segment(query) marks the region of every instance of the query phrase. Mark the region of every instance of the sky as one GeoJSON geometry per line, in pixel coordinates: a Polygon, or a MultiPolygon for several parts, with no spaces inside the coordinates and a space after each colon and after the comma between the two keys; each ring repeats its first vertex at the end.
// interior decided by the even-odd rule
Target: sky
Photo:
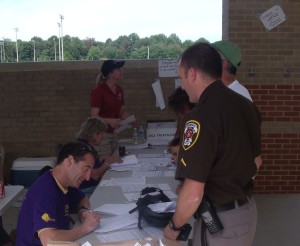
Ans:
{"type": "Polygon", "coordinates": [[[164,34],[167,36],[174,33],[183,41],[188,40],[195,41],[202,37],[212,42],[220,40],[222,36],[222,0],[211,0],[207,1],[201,0],[0,0],[0,41],[4,38],[14,41],[16,37],[24,41],[29,41],[32,37],[36,36],[45,40],[49,38],[53,35],[59,36],[59,30],[58,23],[61,23],[60,14],[64,17],[62,24],[63,35],[68,35],[82,39],[89,38],[93,38],[97,41],[105,42],[109,38],[114,40],[121,36],[135,33],[141,38],[150,37],[151,35],[164,34]],[[18,33],[14,30],[18,27],[18,33]]]}

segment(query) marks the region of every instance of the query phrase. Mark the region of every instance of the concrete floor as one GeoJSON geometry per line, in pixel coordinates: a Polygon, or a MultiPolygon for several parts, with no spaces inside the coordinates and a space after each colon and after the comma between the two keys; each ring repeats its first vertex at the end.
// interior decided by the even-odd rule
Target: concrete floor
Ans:
{"type": "MultiPolygon", "coordinates": [[[[258,213],[258,222],[255,240],[253,246],[280,246],[284,245],[289,246],[300,246],[300,232],[299,234],[300,226],[300,194],[291,194],[289,195],[256,195],[255,198],[257,203],[258,213]]],[[[19,210],[20,201],[13,206],[9,208],[3,217],[3,224],[8,233],[12,230],[16,228],[17,218],[19,210]]]]}

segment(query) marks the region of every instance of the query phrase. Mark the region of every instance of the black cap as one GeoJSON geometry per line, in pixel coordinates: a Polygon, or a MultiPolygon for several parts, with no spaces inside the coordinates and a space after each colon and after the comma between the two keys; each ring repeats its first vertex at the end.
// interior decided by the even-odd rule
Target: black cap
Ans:
{"type": "Polygon", "coordinates": [[[102,65],[101,70],[102,75],[105,77],[112,71],[117,68],[120,68],[124,66],[125,62],[125,61],[108,60],[105,60],[102,65]]]}

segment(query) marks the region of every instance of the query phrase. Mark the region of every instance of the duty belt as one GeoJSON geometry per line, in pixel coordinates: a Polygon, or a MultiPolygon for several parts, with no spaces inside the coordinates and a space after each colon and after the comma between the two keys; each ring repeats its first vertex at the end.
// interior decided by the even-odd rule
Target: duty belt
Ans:
{"type": "MultiPolygon", "coordinates": [[[[248,196],[244,199],[236,199],[233,201],[229,203],[220,205],[216,204],[212,204],[216,212],[223,212],[235,209],[240,207],[248,203],[249,203],[250,197],[251,196],[248,196]]],[[[197,220],[201,218],[201,214],[199,213],[199,209],[197,209],[197,210],[194,214],[194,218],[197,220]]]]}
{"type": "Polygon", "coordinates": [[[214,207],[217,212],[223,212],[231,210],[242,206],[248,203],[249,201],[248,197],[244,199],[236,199],[232,202],[225,204],[220,205],[216,204],[213,204],[214,207]]]}

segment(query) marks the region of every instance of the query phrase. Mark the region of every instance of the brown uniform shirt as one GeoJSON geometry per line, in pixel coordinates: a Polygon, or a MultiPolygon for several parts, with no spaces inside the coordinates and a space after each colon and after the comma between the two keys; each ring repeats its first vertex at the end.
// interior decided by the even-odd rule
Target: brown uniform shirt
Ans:
{"type": "Polygon", "coordinates": [[[185,116],[184,120],[185,124],[179,153],[178,166],[176,174],[176,178],[186,178],[205,183],[205,188],[204,192],[214,204],[224,204],[232,201],[237,198],[242,199],[251,194],[253,189],[252,178],[256,173],[256,166],[254,162],[255,157],[260,154],[260,116],[258,111],[252,102],[223,85],[222,81],[216,81],[206,88],[200,97],[198,104],[189,112],[185,116]]]}

